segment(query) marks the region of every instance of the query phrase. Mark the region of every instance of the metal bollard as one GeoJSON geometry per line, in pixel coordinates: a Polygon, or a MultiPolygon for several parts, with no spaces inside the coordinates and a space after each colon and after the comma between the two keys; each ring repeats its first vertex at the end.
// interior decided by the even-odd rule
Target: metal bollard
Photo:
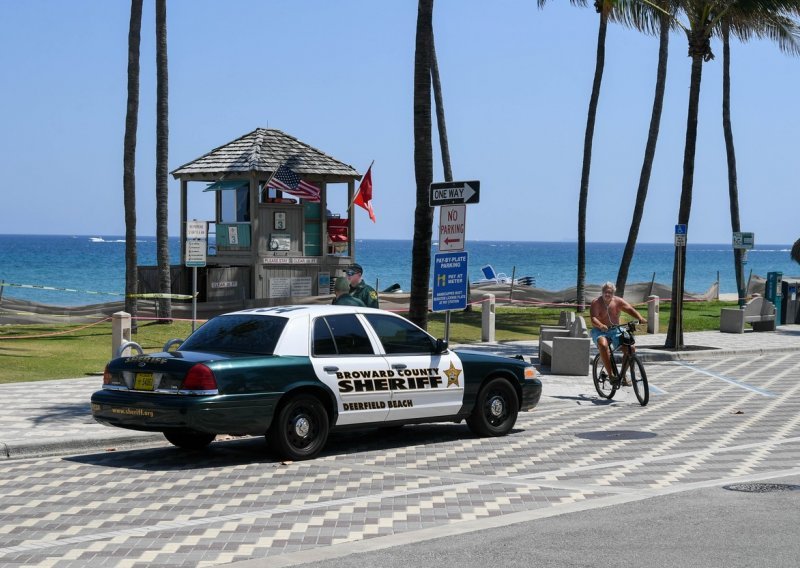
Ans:
{"type": "Polygon", "coordinates": [[[119,347],[124,343],[131,341],[131,315],[123,311],[112,314],[112,359],[121,356],[130,356],[131,353],[130,348],[125,349],[124,354],[118,355],[119,347]]]}
{"type": "Polygon", "coordinates": [[[652,295],[647,297],[648,303],[648,317],[647,332],[650,334],[656,334],[659,330],[659,305],[660,301],[658,296],[652,295]]]}
{"type": "Polygon", "coordinates": [[[482,316],[481,339],[482,342],[495,342],[495,294],[484,294],[482,302],[482,316]]]}

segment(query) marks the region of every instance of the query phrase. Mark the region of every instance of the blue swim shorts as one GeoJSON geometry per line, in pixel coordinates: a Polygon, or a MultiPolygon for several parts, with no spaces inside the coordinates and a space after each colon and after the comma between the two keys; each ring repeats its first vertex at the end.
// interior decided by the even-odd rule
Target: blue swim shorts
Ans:
{"type": "Polygon", "coordinates": [[[612,328],[606,331],[603,331],[598,328],[592,328],[591,332],[592,340],[596,346],[600,337],[607,337],[611,346],[616,349],[620,346],[620,340],[622,333],[619,328],[612,328]]]}

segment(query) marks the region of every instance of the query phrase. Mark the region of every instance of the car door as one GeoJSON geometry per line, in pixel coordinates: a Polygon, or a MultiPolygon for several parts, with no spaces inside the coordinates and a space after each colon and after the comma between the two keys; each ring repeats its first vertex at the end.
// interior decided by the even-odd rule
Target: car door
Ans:
{"type": "Polygon", "coordinates": [[[462,363],[454,352],[437,353],[436,340],[406,319],[389,314],[371,314],[363,314],[377,336],[391,371],[390,385],[393,389],[387,421],[455,415],[462,407],[465,382],[462,363]]]}
{"type": "Polygon", "coordinates": [[[339,314],[317,317],[312,324],[312,339],[311,360],[317,377],[332,389],[337,397],[338,414],[337,425],[380,423],[386,419],[391,398],[388,361],[376,351],[376,346],[356,314],[339,314]]]}

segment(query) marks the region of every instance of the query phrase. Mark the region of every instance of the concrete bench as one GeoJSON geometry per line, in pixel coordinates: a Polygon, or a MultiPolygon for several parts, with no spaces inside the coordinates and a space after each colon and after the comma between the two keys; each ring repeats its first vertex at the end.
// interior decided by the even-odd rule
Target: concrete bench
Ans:
{"type": "Polygon", "coordinates": [[[745,324],[751,324],[754,331],[774,331],[776,326],[776,309],[773,303],[761,297],[756,297],[751,300],[742,308],[722,308],[720,316],[720,331],[727,333],[744,333],[745,324]]]}
{"type": "Polygon", "coordinates": [[[585,321],[582,316],[577,316],[569,329],[561,329],[544,327],[540,329],[539,348],[539,356],[541,365],[549,365],[553,374],[587,376],[589,367],[590,340],[585,321]]]}
{"type": "Polygon", "coordinates": [[[547,325],[540,325],[539,336],[539,353],[543,352],[542,346],[543,336],[548,340],[552,340],[552,334],[549,332],[556,331],[569,331],[576,318],[576,312],[561,310],[559,317],[559,321],[557,324],[547,325]]]}

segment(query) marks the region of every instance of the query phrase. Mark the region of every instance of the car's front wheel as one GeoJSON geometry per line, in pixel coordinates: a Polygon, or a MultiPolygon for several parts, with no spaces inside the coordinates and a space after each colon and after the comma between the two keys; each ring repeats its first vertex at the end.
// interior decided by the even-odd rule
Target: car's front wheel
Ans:
{"type": "Polygon", "coordinates": [[[476,403],[471,414],[466,421],[469,428],[476,434],[480,436],[499,436],[506,435],[512,428],[516,421],[519,408],[519,400],[516,392],[512,385],[506,380],[501,378],[494,378],[485,384],[478,393],[476,403]]]}
{"type": "Polygon", "coordinates": [[[169,430],[164,432],[165,438],[172,444],[183,449],[194,450],[200,450],[206,448],[216,437],[216,435],[188,429],[181,429],[177,430],[169,430]]]}
{"type": "Polygon", "coordinates": [[[322,450],[326,443],[329,431],[328,413],[319,399],[311,395],[299,395],[290,399],[282,405],[268,434],[267,438],[273,447],[282,457],[293,460],[301,460],[313,458],[322,450]]]}

